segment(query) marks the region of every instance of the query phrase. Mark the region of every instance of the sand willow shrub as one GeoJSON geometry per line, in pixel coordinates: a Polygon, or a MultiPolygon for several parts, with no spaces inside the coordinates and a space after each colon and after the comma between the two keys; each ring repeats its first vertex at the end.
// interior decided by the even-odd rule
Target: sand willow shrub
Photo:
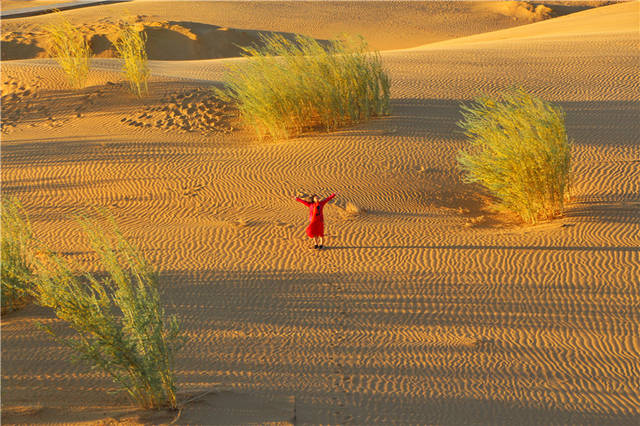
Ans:
{"type": "Polygon", "coordinates": [[[71,85],[76,88],[83,87],[88,76],[91,51],[88,41],[82,32],[66,19],[62,18],[59,22],[45,26],[44,30],[47,36],[48,42],[48,54],[56,60],[61,67],[71,85]]]}
{"type": "Polygon", "coordinates": [[[0,261],[1,267],[0,275],[1,287],[1,302],[2,312],[7,312],[15,309],[22,305],[28,298],[32,279],[32,270],[30,266],[30,256],[33,240],[31,226],[19,202],[13,199],[3,199],[1,203],[1,257],[0,261]]]}
{"type": "Polygon", "coordinates": [[[71,348],[80,360],[88,361],[93,367],[106,373],[125,390],[133,400],[143,408],[177,407],[173,366],[174,354],[182,343],[176,317],[167,317],[161,304],[156,273],[136,248],[127,242],[112,223],[114,230],[110,235],[96,221],[80,218],[81,223],[105,273],[102,278],[89,274],[80,278],[67,261],[56,255],[50,254],[38,260],[34,294],[38,303],[53,309],[56,316],[77,332],[77,336],[68,338],[58,336],[49,328],[42,326],[59,341],[71,348]]]}
{"type": "Polygon", "coordinates": [[[368,51],[364,39],[336,40],[324,45],[309,37],[298,36],[291,40],[279,35],[261,36],[261,47],[242,48],[247,61],[229,66],[225,79],[226,86],[224,90],[215,89],[219,97],[236,104],[244,122],[255,130],[259,138],[268,135],[275,139],[284,139],[298,135],[306,130],[319,129],[330,131],[345,125],[362,121],[370,117],[389,114],[389,78],[383,69],[379,54],[368,51]]]}
{"type": "Polygon", "coordinates": [[[118,38],[114,44],[119,55],[123,60],[123,72],[129,83],[132,93],[139,97],[148,92],[148,85],[149,71],[146,47],[146,33],[135,26],[131,24],[122,24],[118,36],[118,38]]]}
{"type": "Polygon", "coordinates": [[[476,98],[471,104],[462,106],[463,119],[457,124],[464,130],[469,140],[468,149],[459,152],[458,163],[468,182],[477,182],[488,190],[497,200],[498,206],[516,213],[526,222],[531,223],[552,218],[562,213],[563,205],[568,193],[570,174],[570,146],[565,127],[564,113],[561,108],[553,105],[520,89],[512,89],[495,97],[485,96],[476,98]]]}

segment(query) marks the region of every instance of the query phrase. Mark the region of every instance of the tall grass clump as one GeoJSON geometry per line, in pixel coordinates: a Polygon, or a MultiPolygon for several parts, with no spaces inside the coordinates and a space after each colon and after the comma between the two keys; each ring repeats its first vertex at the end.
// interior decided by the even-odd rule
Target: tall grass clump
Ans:
{"type": "Polygon", "coordinates": [[[0,275],[1,287],[1,308],[2,312],[14,310],[23,304],[29,297],[29,292],[32,279],[32,270],[30,266],[30,252],[33,239],[31,225],[19,202],[13,199],[3,199],[1,203],[1,257],[0,261],[1,267],[0,275]]]}
{"type": "Polygon", "coordinates": [[[280,35],[261,36],[262,46],[243,48],[243,55],[249,59],[244,63],[230,66],[225,79],[226,86],[224,90],[215,89],[221,98],[236,103],[244,123],[255,130],[259,138],[268,135],[275,139],[284,139],[298,135],[307,130],[317,128],[328,131],[375,116],[389,113],[389,78],[383,69],[379,54],[369,52],[363,39],[353,40],[334,40],[324,46],[312,38],[300,36],[290,40],[280,35]]]}
{"type": "Polygon", "coordinates": [[[462,106],[463,119],[457,124],[463,129],[470,142],[469,147],[459,153],[458,162],[467,182],[477,182],[488,190],[498,200],[498,206],[518,214],[525,222],[531,223],[552,218],[562,213],[570,182],[570,147],[565,128],[564,112],[561,108],[532,95],[521,89],[511,89],[495,97],[485,96],[476,98],[471,104],[462,106]]]}
{"type": "Polygon", "coordinates": [[[72,349],[79,359],[87,361],[95,368],[106,373],[122,386],[133,400],[143,408],[177,407],[173,367],[174,353],[182,343],[176,317],[167,317],[161,304],[156,273],[136,248],[126,241],[112,222],[115,231],[109,234],[95,221],[81,217],[81,223],[105,273],[102,279],[88,273],[80,278],[67,261],[56,255],[50,254],[38,260],[34,294],[38,303],[53,309],[57,317],[66,322],[77,332],[77,337],[63,338],[57,335],[49,328],[43,327],[57,339],[72,349]]]}
{"type": "Polygon", "coordinates": [[[58,62],[71,85],[76,88],[83,87],[88,76],[89,66],[91,51],[89,44],[83,33],[66,19],[62,18],[59,22],[45,26],[44,29],[48,39],[48,54],[58,62]]]}
{"type": "Polygon", "coordinates": [[[146,47],[146,32],[140,31],[132,24],[123,24],[120,29],[118,38],[114,44],[119,55],[123,60],[123,72],[129,83],[132,93],[139,97],[148,92],[148,85],[149,71],[146,47]]]}

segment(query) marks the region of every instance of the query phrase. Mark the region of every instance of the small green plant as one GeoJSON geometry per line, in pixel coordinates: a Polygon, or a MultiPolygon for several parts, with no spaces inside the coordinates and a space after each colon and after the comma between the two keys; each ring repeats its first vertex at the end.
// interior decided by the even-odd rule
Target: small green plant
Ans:
{"type": "Polygon", "coordinates": [[[175,317],[166,317],[161,304],[156,273],[136,248],[125,240],[111,219],[114,232],[110,235],[95,221],[84,217],[79,220],[107,275],[101,279],[89,274],[80,279],[68,262],[56,255],[51,253],[38,259],[34,293],[37,303],[53,309],[57,317],[69,324],[79,335],[75,338],[61,338],[55,335],[51,329],[42,326],[57,339],[75,351],[79,359],[87,361],[110,376],[123,387],[133,400],[144,408],[177,407],[173,366],[174,354],[182,342],[179,332],[179,326],[175,317]]]}
{"type": "Polygon", "coordinates": [[[363,39],[331,41],[326,47],[310,37],[298,36],[292,41],[280,35],[261,36],[263,46],[243,48],[244,55],[249,60],[245,63],[230,66],[225,81],[226,89],[214,89],[221,98],[236,104],[244,122],[255,130],[259,138],[268,135],[275,139],[283,139],[296,136],[307,130],[318,128],[328,131],[375,116],[389,114],[389,78],[382,67],[379,54],[369,52],[363,39]]]}
{"type": "Polygon", "coordinates": [[[531,223],[552,218],[562,213],[570,182],[570,146],[565,127],[564,114],[561,108],[553,105],[520,89],[511,89],[496,97],[484,96],[476,98],[471,104],[462,106],[463,118],[458,124],[463,129],[470,142],[470,148],[459,153],[458,162],[467,182],[477,182],[488,190],[498,201],[498,206],[516,213],[526,222],[531,223]]]}
{"type": "Polygon", "coordinates": [[[139,31],[133,24],[122,24],[118,38],[114,44],[119,55],[123,60],[123,72],[129,83],[132,93],[139,97],[148,92],[148,84],[149,72],[146,48],[146,33],[139,31]]]}
{"type": "Polygon", "coordinates": [[[55,59],[61,67],[71,85],[76,88],[83,87],[88,76],[91,51],[89,44],[83,33],[66,19],[62,17],[59,22],[43,27],[48,38],[48,54],[55,59]]]}
{"type": "Polygon", "coordinates": [[[1,203],[1,269],[0,273],[1,289],[1,303],[2,313],[17,309],[28,299],[32,276],[32,271],[30,265],[30,253],[32,241],[32,233],[31,226],[19,202],[14,199],[3,199],[1,203]]]}

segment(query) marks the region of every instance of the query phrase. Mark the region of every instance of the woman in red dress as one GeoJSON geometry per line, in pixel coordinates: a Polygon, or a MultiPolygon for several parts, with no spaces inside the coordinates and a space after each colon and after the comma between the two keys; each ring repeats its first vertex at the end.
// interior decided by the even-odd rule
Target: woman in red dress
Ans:
{"type": "Polygon", "coordinates": [[[300,198],[296,197],[296,201],[300,202],[309,208],[309,224],[306,230],[307,235],[315,240],[315,244],[314,248],[319,249],[323,249],[324,236],[324,232],[323,209],[326,203],[335,197],[335,193],[320,201],[316,195],[313,195],[312,202],[308,202],[300,198]]]}

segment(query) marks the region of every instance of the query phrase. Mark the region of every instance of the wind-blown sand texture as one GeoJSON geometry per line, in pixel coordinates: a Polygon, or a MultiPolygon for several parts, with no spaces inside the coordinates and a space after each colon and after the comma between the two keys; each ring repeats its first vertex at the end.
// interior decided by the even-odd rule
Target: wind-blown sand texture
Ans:
{"type": "MultiPolygon", "coordinates": [[[[23,201],[37,235],[81,265],[96,267],[70,214],[90,205],[109,207],[124,232],[159,269],[168,309],[181,317],[190,342],[177,359],[178,383],[189,396],[208,389],[223,389],[187,406],[177,423],[259,423],[292,421],[313,424],[637,424],[640,415],[640,138],[639,2],[607,6],[513,28],[381,54],[392,79],[392,115],[331,134],[315,134],[280,143],[259,143],[213,100],[200,110],[206,87],[220,82],[227,59],[190,61],[152,61],[151,96],[140,102],[127,92],[114,59],[95,59],[87,89],[67,90],[59,70],[49,58],[3,62],[2,191],[23,201]],[[462,183],[454,159],[465,138],[456,129],[460,104],[482,91],[493,93],[516,84],[566,108],[568,133],[573,140],[573,197],[563,218],[537,226],[523,226],[510,218],[490,212],[479,189],[462,183]],[[325,209],[330,246],[323,252],[312,251],[304,234],[306,211],[291,198],[298,193],[333,193],[339,197],[325,209]],[[222,124],[201,131],[199,126],[216,120],[222,124]]],[[[123,421],[171,422],[172,413],[139,414],[127,407],[126,398],[105,393],[116,387],[105,377],[71,361],[71,354],[35,327],[37,320],[64,329],[47,310],[31,306],[2,318],[2,414],[4,423],[123,421]]],[[[318,5],[278,5],[293,14],[266,29],[323,36],[304,21],[318,5]]],[[[107,15],[110,6],[68,12],[77,19],[107,15]]],[[[159,14],[167,5],[133,3],[129,10],[159,14]]],[[[172,20],[187,19],[188,6],[171,3],[172,20]]],[[[252,28],[236,24],[230,6],[220,6],[230,15],[218,25],[252,28]]]]}

